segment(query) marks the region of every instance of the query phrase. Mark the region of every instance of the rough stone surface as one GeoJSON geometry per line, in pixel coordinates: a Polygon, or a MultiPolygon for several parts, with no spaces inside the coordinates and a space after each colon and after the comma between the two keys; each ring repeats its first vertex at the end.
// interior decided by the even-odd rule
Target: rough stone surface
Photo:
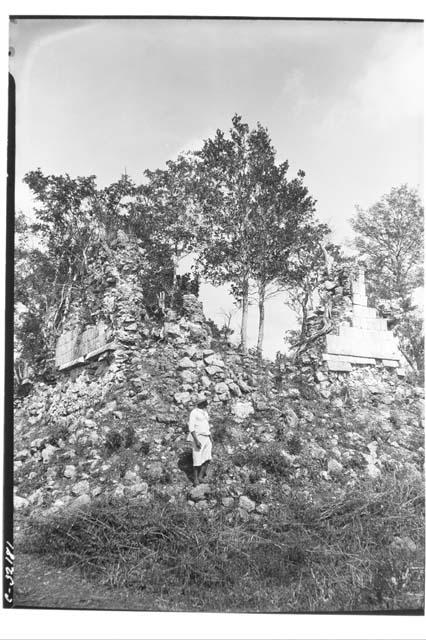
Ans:
{"type": "Polygon", "coordinates": [[[42,450],[42,458],[44,463],[47,464],[49,463],[51,458],[57,449],[57,448],[49,444],[42,450]]]}
{"type": "Polygon", "coordinates": [[[14,509],[17,510],[23,509],[27,507],[30,503],[28,499],[22,497],[15,494],[13,503],[14,505],[14,509]]]}
{"type": "Polygon", "coordinates": [[[186,404],[190,401],[191,397],[190,393],[188,392],[175,392],[174,396],[175,401],[179,404],[186,404]]]}
{"type": "Polygon", "coordinates": [[[76,473],[76,467],[73,465],[66,465],[65,469],[64,470],[64,476],[67,478],[72,479],[75,477],[76,473]]]}
{"type": "Polygon", "coordinates": [[[245,420],[249,416],[254,413],[254,408],[251,402],[245,401],[238,401],[232,404],[232,412],[235,417],[239,420],[245,420]]]}
{"type": "Polygon", "coordinates": [[[178,368],[181,369],[191,369],[195,368],[195,364],[189,357],[185,357],[178,361],[178,368]]]}
{"type": "Polygon", "coordinates": [[[242,495],[244,496],[240,496],[239,501],[239,507],[245,511],[251,513],[249,512],[255,511],[254,510],[256,506],[255,502],[246,496],[242,495]]]}
{"type": "Polygon", "coordinates": [[[216,354],[212,354],[212,355],[205,356],[204,359],[207,365],[216,367],[221,368],[219,369],[225,368],[225,364],[220,356],[216,354]]]}
{"type": "Polygon", "coordinates": [[[91,503],[91,499],[90,495],[86,494],[82,494],[69,503],[68,508],[73,511],[78,510],[87,506],[91,503]]]}
{"type": "Polygon", "coordinates": [[[73,484],[72,491],[73,495],[74,495],[78,496],[89,493],[90,487],[88,480],[81,480],[83,481],[77,482],[74,486],[73,484]]]}
{"type": "Polygon", "coordinates": [[[192,488],[189,494],[191,501],[192,499],[195,503],[201,500],[204,500],[206,496],[210,494],[211,490],[210,485],[206,483],[202,483],[204,484],[200,484],[196,487],[192,488]]]}
{"type": "Polygon", "coordinates": [[[333,475],[334,474],[341,474],[343,470],[343,465],[336,460],[334,459],[330,459],[327,466],[328,472],[329,473],[333,475]]]}

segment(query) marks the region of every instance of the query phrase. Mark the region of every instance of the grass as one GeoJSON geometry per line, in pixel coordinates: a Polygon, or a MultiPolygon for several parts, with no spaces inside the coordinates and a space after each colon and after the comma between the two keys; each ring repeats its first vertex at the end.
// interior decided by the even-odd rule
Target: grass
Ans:
{"type": "Polygon", "coordinates": [[[220,508],[206,513],[182,504],[170,504],[158,500],[147,505],[112,500],[95,503],[86,511],[49,521],[30,521],[24,551],[43,555],[61,566],[79,566],[84,576],[99,584],[140,593],[141,608],[164,610],[256,611],[357,611],[416,609],[423,606],[423,502],[422,486],[391,478],[376,483],[369,483],[347,491],[337,500],[332,494],[310,497],[297,491],[276,506],[265,518],[244,522],[233,508],[220,508]],[[416,545],[416,551],[392,546],[395,536],[409,536],[416,545]]]}

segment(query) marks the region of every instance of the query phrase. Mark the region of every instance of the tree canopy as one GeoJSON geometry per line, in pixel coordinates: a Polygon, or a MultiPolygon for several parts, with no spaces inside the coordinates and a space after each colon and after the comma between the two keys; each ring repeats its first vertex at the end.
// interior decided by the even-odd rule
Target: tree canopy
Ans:
{"type": "Polygon", "coordinates": [[[384,299],[405,298],[411,294],[415,288],[423,284],[423,264],[424,211],[418,192],[405,184],[394,188],[366,211],[357,206],[357,215],[350,221],[356,234],[354,244],[366,266],[366,279],[373,295],[384,299]]]}
{"type": "Polygon", "coordinates": [[[386,310],[391,316],[392,327],[398,338],[400,350],[414,369],[421,372],[424,368],[424,343],[422,318],[413,301],[413,292],[424,283],[423,260],[424,225],[424,211],[418,192],[405,184],[393,189],[367,210],[357,209],[357,215],[351,222],[356,234],[354,244],[366,266],[366,277],[369,293],[376,305],[386,310]]]}

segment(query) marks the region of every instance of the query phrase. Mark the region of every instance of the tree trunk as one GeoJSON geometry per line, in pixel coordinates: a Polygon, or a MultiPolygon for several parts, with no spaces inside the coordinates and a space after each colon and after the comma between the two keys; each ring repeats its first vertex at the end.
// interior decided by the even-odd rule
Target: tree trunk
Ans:
{"type": "Polygon", "coordinates": [[[170,306],[173,306],[175,298],[176,291],[177,277],[177,270],[179,262],[179,258],[177,253],[176,251],[173,255],[173,265],[172,282],[172,286],[171,297],[170,306]]]}
{"type": "Polygon", "coordinates": [[[265,283],[260,282],[258,286],[258,299],[259,319],[258,330],[257,351],[258,357],[261,358],[263,351],[264,329],[264,319],[265,313],[264,309],[265,295],[265,283]]]}
{"type": "Polygon", "coordinates": [[[241,350],[243,354],[247,354],[247,331],[248,309],[248,303],[249,285],[248,280],[245,280],[243,284],[242,301],[242,311],[241,334],[241,350]]]}

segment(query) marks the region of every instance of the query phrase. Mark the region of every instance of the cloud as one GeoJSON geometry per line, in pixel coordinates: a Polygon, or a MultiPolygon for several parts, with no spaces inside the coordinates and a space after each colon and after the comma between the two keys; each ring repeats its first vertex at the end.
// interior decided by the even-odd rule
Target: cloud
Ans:
{"type": "Polygon", "coordinates": [[[340,97],[324,117],[321,127],[321,133],[333,131],[341,127],[352,127],[360,125],[384,130],[411,118],[422,117],[423,111],[423,47],[422,32],[408,29],[404,33],[390,34],[382,36],[371,53],[371,59],[353,82],[346,94],[340,97]]]}
{"type": "Polygon", "coordinates": [[[319,105],[319,99],[313,95],[309,88],[309,84],[305,75],[300,69],[294,67],[287,75],[281,90],[278,95],[276,102],[279,105],[285,105],[287,117],[289,115],[300,117],[304,114],[309,113],[319,105]]]}
{"type": "Polygon", "coordinates": [[[407,33],[408,36],[401,40],[399,46],[395,46],[395,41],[390,37],[385,38],[380,41],[377,59],[358,80],[354,87],[353,94],[354,101],[358,104],[361,115],[365,118],[378,118],[379,124],[386,125],[402,118],[421,116],[423,112],[423,42],[418,38],[407,37],[412,33],[407,33]]]}

